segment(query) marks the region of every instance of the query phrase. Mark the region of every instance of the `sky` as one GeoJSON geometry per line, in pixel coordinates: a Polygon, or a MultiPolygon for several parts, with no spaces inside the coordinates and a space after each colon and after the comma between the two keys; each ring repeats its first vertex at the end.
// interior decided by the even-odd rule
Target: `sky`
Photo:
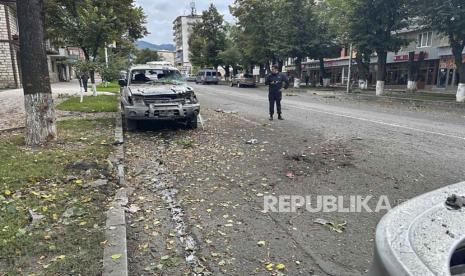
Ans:
{"type": "MultiPolygon", "coordinates": [[[[135,3],[143,8],[147,18],[147,27],[150,34],[141,40],[156,44],[173,43],[173,33],[172,22],[180,15],[190,14],[190,2],[193,0],[135,0],[135,3]]],[[[216,6],[220,13],[224,15],[224,19],[229,22],[233,22],[233,17],[230,15],[228,6],[232,4],[235,0],[196,0],[197,13],[200,14],[204,10],[212,3],[216,6]]]]}

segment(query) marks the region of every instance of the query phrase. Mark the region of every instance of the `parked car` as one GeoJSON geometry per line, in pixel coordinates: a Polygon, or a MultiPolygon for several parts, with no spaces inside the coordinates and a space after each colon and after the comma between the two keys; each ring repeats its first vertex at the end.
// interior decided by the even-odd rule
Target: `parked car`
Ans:
{"type": "Polygon", "coordinates": [[[219,73],[214,69],[203,69],[199,71],[196,77],[196,83],[208,84],[212,83],[214,84],[218,84],[219,80],[219,73]]]}
{"type": "Polygon", "coordinates": [[[189,82],[195,82],[196,80],[196,75],[190,74],[188,76],[187,74],[186,81],[189,82]]]}
{"type": "Polygon", "coordinates": [[[173,67],[158,65],[137,65],[129,69],[127,79],[122,79],[118,82],[122,88],[121,101],[122,109],[126,125],[128,129],[133,129],[137,127],[137,122],[142,120],[155,122],[162,120],[180,121],[185,123],[188,128],[197,128],[197,120],[200,110],[200,106],[193,89],[185,84],[184,79],[177,68],[173,67]]]}
{"type": "Polygon", "coordinates": [[[246,86],[251,87],[255,87],[256,85],[256,83],[253,75],[245,73],[246,74],[238,74],[232,77],[231,82],[231,87],[236,86],[240,88],[241,87],[246,86]]]}

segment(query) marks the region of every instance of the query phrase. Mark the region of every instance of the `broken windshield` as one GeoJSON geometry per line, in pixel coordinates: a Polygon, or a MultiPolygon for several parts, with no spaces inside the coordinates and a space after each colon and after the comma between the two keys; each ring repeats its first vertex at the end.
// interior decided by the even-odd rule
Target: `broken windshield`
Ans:
{"type": "Polygon", "coordinates": [[[151,69],[138,69],[131,72],[131,84],[149,84],[153,85],[160,84],[179,84],[184,82],[184,79],[178,70],[173,70],[151,69]]]}

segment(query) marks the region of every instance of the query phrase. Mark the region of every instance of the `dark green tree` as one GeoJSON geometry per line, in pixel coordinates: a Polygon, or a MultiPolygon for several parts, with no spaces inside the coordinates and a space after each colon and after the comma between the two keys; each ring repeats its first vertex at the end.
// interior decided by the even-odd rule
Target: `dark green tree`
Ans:
{"type": "MultiPolygon", "coordinates": [[[[134,41],[142,37],[148,33],[145,27],[145,17],[142,8],[136,7],[133,0],[45,0],[45,15],[48,37],[58,43],[62,43],[66,46],[73,46],[82,48],[87,61],[96,61],[102,48],[114,41],[120,43],[123,41],[134,41]]],[[[95,96],[95,84],[94,69],[90,73],[95,96]]]]}
{"type": "MultiPolygon", "coordinates": [[[[360,24],[366,26],[366,28],[370,28],[368,23],[363,24],[359,22],[366,18],[360,18],[356,26],[351,23],[356,22],[353,19],[355,15],[356,0],[327,0],[318,4],[318,13],[320,20],[325,24],[324,33],[328,38],[328,33],[331,34],[330,38],[332,43],[336,42],[340,45],[345,45],[346,48],[350,48],[351,44],[355,55],[355,59],[358,73],[359,83],[359,88],[363,89],[367,89],[368,79],[370,68],[371,58],[373,54],[373,50],[369,48],[368,41],[364,40],[357,40],[353,39],[352,34],[358,32],[358,29],[351,29],[354,28],[359,28],[360,24]]],[[[333,54],[338,54],[336,48],[333,54]]],[[[335,48],[336,44],[332,46],[335,48]]]]}
{"type": "Polygon", "coordinates": [[[226,38],[225,42],[226,48],[219,53],[219,57],[225,70],[225,76],[227,80],[231,75],[230,68],[234,69],[233,70],[233,75],[238,69],[242,61],[242,56],[238,46],[239,37],[240,31],[238,27],[234,25],[226,24],[226,38]]]}
{"type": "Polygon", "coordinates": [[[278,0],[263,1],[255,0],[236,0],[230,8],[231,13],[237,18],[237,31],[235,35],[235,41],[241,56],[241,65],[245,68],[251,68],[255,65],[260,65],[260,74],[263,78],[265,74],[265,68],[269,73],[270,69],[269,61],[277,62],[280,58],[274,48],[272,42],[279,37],[275,27],[277,23],[275,19],[276,15],[275,12],[278,0]]]}
{"type": "Polygon", "coordinates": [[[191,61],[194,66],[211,66],[215,68],[222,64],[219,53],[226,49],[226,40],[225,27],[223,17],[218,11],[216,7],[212,4],[211,4],[208,9],[202,13],[202,20],[193,25],[192,33],[189,39],[190,57],[191,61]]]}
{"type": "Polygon", "coordinates": [[[160,59],[160,58],[157,52],[149,49],[144,49],[136,51],[136,58],[133,63],[136,64],[145,64],[148,62],[155,61],[159,61],[160,59]]]}
{"type": "Polygon", "coordinates": [[[460,0],[449,0],[435,1],[418,0],[414,1],[416,8],[413,9],[417,11],[420,18],[420,24],[430,28],[435,31],[447,37],[449,41],[459,75],[459,85],[457,93],[457,101],[461,102],[465,102],[465,66],[464,59],[462,54],[465,47],[465,3],[460,0]]]}
{"type": "Polygon", "coordinates": [[[377,83],[376,92],[378,96],[384,94],[384,86],[386,75],[387,52],[391,51],[396,53],[399,49],[409,41],[395,34],[409,26],[409,1],[405,0],[352,0],[353,10],[350,23],[349,36],[356,46],[367,53],[371,50],[376,53],[378,59],[377,66],[377,83]]]}
{"type": "Polygon", "coordinates": [[[310,54],[313,47],[317,45],[323,47],[322,43],[314,41],[317,36],[317,34],[315,27],[317,25],[316,18],[314,14],[314,1],[308,0],[283,0],[277,2],[274,11],[274,17],[276,22],[275,29],[275,39],[272,40],[273,50],[281,57],[287,57],[294,58],[297,78],[301,78],[301,69],[302,60],[310,54]]]}

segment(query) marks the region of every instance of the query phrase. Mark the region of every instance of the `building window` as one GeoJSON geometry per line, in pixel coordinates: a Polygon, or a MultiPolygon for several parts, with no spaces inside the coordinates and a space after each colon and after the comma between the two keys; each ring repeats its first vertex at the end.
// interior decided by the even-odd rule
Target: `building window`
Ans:
{"type": "Polygon", "coordinates": [[[427,47],[431,47],[432,46],[432,42],[433,32],[423,32],[418,35],[417,46],[417,48],[427,47]]]}

